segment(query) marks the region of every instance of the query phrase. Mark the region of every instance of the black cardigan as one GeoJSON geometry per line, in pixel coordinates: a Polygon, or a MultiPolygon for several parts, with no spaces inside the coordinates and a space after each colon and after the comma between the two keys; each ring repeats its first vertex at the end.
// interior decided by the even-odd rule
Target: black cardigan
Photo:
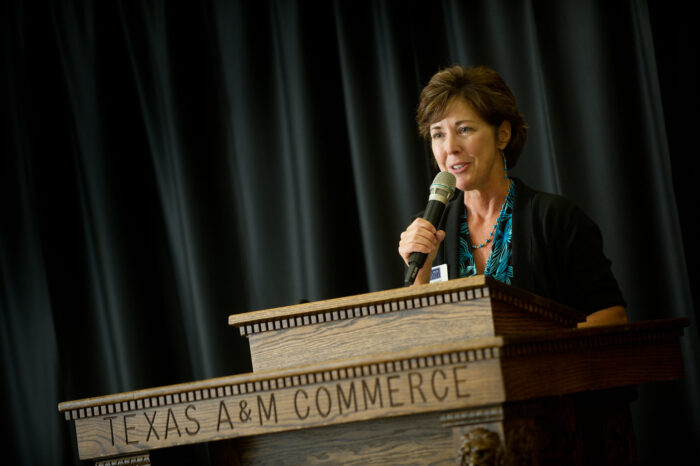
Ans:
{"type": "MultiPolygon", "coordinates": [[[[513,276],[511,285],[531,292],[584,312],[589,313],[615,305],[626,305],[611,269],[611,263],[604,254],[602,237],[599,227],[575,204],[561,196],[535,191],[516,178],[512,225],[512,256],[513,276]]],[[[447,234],[432,266],[447,263],[449,279],[458,278],[457,249],[461,206],[464,202],[464,193],[458,190],[454,199],[449,203],[445,213],[444,227],[447,234]]]]}

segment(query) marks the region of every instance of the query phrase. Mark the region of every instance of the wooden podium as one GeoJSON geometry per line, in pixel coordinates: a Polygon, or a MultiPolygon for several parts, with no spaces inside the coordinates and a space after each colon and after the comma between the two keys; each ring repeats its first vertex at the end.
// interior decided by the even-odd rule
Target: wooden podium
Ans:
{"type": "Polygon", "coordinates": [[[630,464],[634,457],[634,442],[628,404],[635,399],[637,384],[683,377],[680,342],[687,319],[635,323],[621,326],[575,329],[585,316],[550,301],[480,276],[230,316],[228,321],[249,339],[254,372],[244,374],[60,403],[59,411],[74,422],[80,457],[104,464],[150,464],[149,450],[208,441],[216,464],[630,464]]]}

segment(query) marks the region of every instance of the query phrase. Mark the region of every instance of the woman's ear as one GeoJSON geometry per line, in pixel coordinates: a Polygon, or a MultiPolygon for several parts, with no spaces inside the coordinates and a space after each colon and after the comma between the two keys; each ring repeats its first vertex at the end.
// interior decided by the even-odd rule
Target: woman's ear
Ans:
{"type": "Polygon", "coordinates": [[[511,136],[511,126],[510,121],[504,120],[500,125],[497,130],[497,137],[498,147],[500,150],[504,150],[510,140],[511,136]]]}

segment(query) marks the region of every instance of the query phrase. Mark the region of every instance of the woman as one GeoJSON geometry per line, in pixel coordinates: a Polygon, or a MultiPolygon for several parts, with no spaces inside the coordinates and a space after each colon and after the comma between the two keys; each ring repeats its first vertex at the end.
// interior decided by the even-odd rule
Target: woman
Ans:
{"type": "Polygon", "coordinates": [[[398,252],[407,264],[411,252],[423,252],[428,258],[413,284],[427,283],[433,265],[447,264],[449,278],[483,274],[588,313],[588,319],[579,326],[622,324],[626,322],[625,302],[602,249],[602,237],[598,227],[574,204],[559,196],[534,191],[519,180],[508,176],[507,168],[515,166],[526,139],[527,126],[516,105],[514,95],[498,73],[486,67],[468,67],[454,66],[436,73],[422,92],[417,113],[419,133],[431,142],[433,155],[439,170],[455,174],[458,191],[446,209],[444,230],[438,230],[422,218],[415,219],[401,235],[398,252]]]}

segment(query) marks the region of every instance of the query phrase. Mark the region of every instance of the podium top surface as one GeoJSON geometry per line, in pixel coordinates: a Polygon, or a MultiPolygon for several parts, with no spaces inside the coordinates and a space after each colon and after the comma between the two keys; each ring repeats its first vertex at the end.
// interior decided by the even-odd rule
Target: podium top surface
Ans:
{"type": "Polygon", "coordinates": [[[229,325],[240,328],[243,335],[282,328],[313,324],[320,321],[339,320],[370,314],[378,314],[412,309],[447,302],[467,301],[481,298],[506,299],[524,308],[530,313],[543,315],[564,322],[567,326],[572,327],[586,319],[584,313],[531,293],[502,283],[488,276],[480,275],[436,283],[398,288],[351,296],[230,315],[228,319],[229,325]]]}

